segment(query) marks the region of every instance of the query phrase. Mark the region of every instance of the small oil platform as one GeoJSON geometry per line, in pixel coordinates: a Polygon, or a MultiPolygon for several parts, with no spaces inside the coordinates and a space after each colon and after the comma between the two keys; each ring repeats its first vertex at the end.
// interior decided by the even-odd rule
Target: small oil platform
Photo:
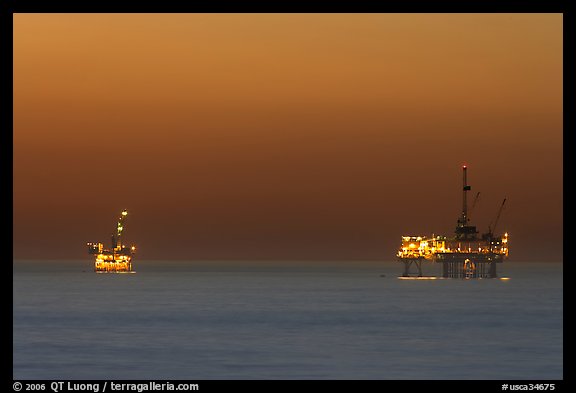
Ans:
{"type": "MultiPolygon", "coordinates": [[[[425,236],[402,236],[402,243],[397,253],[397,259],[404,264],[404,272],[400,278],[437,278],[433,276],[423,276],[422,267],[422,262],[429,262],[442,264],[442,278],[497,278],[497,264],[501,264],[508,256],[509,251],[508,244],[508,232],[498,236],[494,234],[497,225],[506,200],[504,199],[499,209],[495,220],[489,226],[487,232],[479,236],[476,227],[469,224],[469,220],[467,201],[467,192],[471,190],[471,186],[467,182],[467,166],[463,165],[463,195],[462,212],[457,221],[457,226],[453,236],[433,236],[429,238],[425,236]]],[[[479,192],[474,201],[473,208],[478,198],[479,192]]]]}
{"type": "Polygon", "coordinates": [[[102,243],[87,243],[88,249],[88,253],[95,256],[94,267],[94,271],[98,273],[133,273],[131,260],[136,249],[133,245],[129,247],[122,243],[122,233],[124,229],[124,223],[128,214],[127,210],[123,210],[117,223],[116,234],[112,234],[111,241],[111,247],[107,250],[102,243]]]}

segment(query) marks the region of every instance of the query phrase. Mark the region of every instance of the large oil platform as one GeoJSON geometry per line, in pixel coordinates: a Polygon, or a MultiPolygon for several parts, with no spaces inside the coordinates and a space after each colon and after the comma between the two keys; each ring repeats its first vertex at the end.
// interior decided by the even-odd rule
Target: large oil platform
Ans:
{"type": "Polygon", "coordinates": [[[123,210],[117,223],[116,234],[112,235],[110,248],[106,249],[102,243],[87,243],[88,249],[88,253],[95,256],[94,267],[94,271],[98,273],[132,273],[132,257],[136,249],[133,245],[129,247],[122,243],[122,233],[124,229],[124,223],[128,214],[127,210],[123,210]]]}
{"type": "MultiPolygon", "coordinates": [[[[469,224],[469,218],[467,202],[467,193],[471,188],[467,181],[467,167],[463,165],[463,195],[462,212],[457,221],[457,225],[453,236],[433,236],[429,238],[425,236],[403,236],[401,246],[397,253],[397,259],[404,264],[404,270],[401,278],[437,278],[433,276],[423,276],[422,267],[422,262],[430,262],[442,265],[442,278],[497,278],[497,264],[501,264],[508,256],[508,232],[498,236],[494,234],[497,225],[506,200],[504,199],[499,209],[495,220],[489,226],[487,232],[479,236],[476,227],[469,224]]],[[[479,192],[474,201],[473,207],[478,198],[479,192]]]]}

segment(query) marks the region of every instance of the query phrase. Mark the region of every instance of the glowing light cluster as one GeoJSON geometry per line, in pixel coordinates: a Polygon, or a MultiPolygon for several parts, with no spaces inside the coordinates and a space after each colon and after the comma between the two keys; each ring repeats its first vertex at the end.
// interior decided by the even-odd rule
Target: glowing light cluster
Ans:
{"type": "Polygon", "coordinates": [[[402,236],[402,243],[396,255],[401,259],[408,258],[415,258],[434,259],[440,254],[466,253],[467,254],[495,254],[508,257],[508,232],[503,237],[499,238],[473,239],[468,240],[456,239],[449,239],[442,236],[438,236],[430,238],[423,236],[402,236]]]}

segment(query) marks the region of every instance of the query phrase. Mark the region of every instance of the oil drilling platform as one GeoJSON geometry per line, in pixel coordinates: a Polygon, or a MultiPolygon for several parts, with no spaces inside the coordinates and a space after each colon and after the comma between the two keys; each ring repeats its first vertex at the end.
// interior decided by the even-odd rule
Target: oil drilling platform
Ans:
{"type": "MultiPolygon", "coordinates": [[[[497,278],[497,271],[496,266],[508,258],[508,232],[498,236],[494,234],[497,225],[506,200],[504,199],[499,209],[495,220],[488,227],[488,231],[480,236],[475,226],[470,225],[467,202],[467,192],[471,190],[471,186],[467,182],[467,166],[463,165],[463,179],[462,212],[457,221],[457,225],[453,236],[433,236],[429,238],[425,236],[402,236],[402,243],[397,253],[397,259],[404,264],[404,272],[400,278],[437,278],[433,276],[422,276],[422,262],[430,262],[442,265],[442,278],[497,278]]],[[[479,192],[474,201],[473,208],[478,198],[479,192]]]]}
{"type": "Polygon", "coordinates": [[[116,233],[111,235],[111,247],[107,250],[102,243],[87,243],[88,249],[88,253],[95,256],[94,267],[94,271],[98,273],[132,273],[132,257],[136,249],[133,245],[128,247],[122,243],[122,233],[124,229],[124,223],[128,214],[127,210],[123,210],[117,224],[116,233]]]}

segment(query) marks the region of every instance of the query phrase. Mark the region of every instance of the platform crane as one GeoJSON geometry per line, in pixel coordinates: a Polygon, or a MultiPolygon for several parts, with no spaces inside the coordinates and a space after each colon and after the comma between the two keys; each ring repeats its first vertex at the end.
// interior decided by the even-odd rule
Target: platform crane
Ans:
{"type": "Polygon", "coordinates": [[[493,235],[499,220],[505,204],[506,200],[506,198],[505,197],[499,209],[495,220],[493,225],[493,227],[491,222],[488,228],[488,232],[491,238],[493,235]]]}

